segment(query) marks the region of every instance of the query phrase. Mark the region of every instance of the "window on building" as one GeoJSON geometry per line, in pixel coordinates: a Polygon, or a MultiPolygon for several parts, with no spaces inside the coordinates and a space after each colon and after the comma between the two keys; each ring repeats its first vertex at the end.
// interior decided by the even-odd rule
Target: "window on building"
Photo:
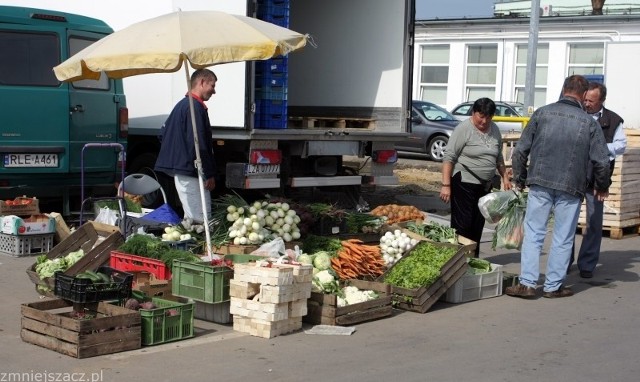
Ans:
{"type": "MultiPolygon", "coordinates": [[[[539,44],[537,48],[536,69],[534,97],[534,107],[538,107],[546,104],[547,84],[549,53],[549,48],[548,44],[539,44]]],[[[525,95],[525,90],[528,48],[526,44],[516,45],[515,91],[515,101],[524,103],[525,95]]]]}
{"type": "Polygon", "coordinates": [[[422,45],[420,55],[421,59],[420,64],[420,99],[438,104],[446,104],[448,79],[449,75],[449,61],[450,49],[449,45],[422,45]]]}
{"type": "Polygon", "coordinates": [[[569,46],[569,54],[568,71],[567,75],[579,75],[604,74],[604,43],[571,43],[569,46]]]}
{"type": "Polygon", "coordinates": [[[484,44],[480,45],[468,45],[467,50],[466,81],[466,100],[475,100],[482,97],[494,98],[496,90],[497,68],[498,49],[497,44],[484,44]]]}

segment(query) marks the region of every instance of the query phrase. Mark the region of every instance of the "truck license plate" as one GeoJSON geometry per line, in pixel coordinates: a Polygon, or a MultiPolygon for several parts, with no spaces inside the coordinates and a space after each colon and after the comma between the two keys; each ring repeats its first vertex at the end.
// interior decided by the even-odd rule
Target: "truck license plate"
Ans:
{"type": "Polygon", "coordinates": [[[47,168],[58,167],[58,154],[32,153],[34,154],[4,154],[4,168],[47,168]]]}
{"type": "Polygon", "coordinates": [[[246,164],[245,167],[245,175],[252,175],[275,174],[279,174],[280,165],[264,165],[256,164],[258,165],[246,164]]]}

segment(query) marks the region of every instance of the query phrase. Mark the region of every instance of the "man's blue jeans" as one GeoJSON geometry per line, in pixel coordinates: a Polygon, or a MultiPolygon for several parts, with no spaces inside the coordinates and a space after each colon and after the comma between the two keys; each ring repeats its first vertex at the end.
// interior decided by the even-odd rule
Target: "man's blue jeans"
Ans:
{"type": "Polygon", "coordinates": [[[546,235],[549,216],[553,211],[553,234],[546,267],[546,277],[543,288],[544,292],[558,291],[565,279],[571,253],[581,202],[579,197],[560,191],[532,184],[528,193],[527,206],[524,222],[524,237],[521,252],[521,266],[520,283],[526,286],[536,287],[540,275],[539,260],[546,235]]]}

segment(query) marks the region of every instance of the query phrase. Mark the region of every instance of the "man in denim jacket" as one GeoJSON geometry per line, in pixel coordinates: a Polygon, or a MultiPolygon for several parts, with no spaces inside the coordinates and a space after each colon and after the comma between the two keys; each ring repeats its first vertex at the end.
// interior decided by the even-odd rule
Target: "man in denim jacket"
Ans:
{"type": "Polygon", "coordinates": [[[524,238],[521,251],[521,272],[518,285],[507,288],[506,295],[528,298],[534,297],[539,276],[539,259],[545,238],[549,216],[553,210],[553,238],[547,261],[546,278],[543,288],[543,297],[552,298],[572,296],[574,292],[563,286],[569,261],[582,199],[585,195],[588,163],[593,163],[594,193],[597,200],[603,200],[608,196],[609,178],[609,164],[608,151],[602,130],[596,121],[584,111],[581,104],[588,89],[588,82],[583,76],[573,75],[564,80],[563,97],[557,102],[543,107],[534,112],[516,147],[512,160],[515,184],[520,189],[529,186],[526,211],[524,221],[524,238]]]}

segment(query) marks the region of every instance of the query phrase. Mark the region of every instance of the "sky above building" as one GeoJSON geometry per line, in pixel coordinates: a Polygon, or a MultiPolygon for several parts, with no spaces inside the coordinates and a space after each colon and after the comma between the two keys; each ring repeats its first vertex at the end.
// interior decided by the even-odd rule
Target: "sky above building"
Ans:
{"type": "Polygon", "coordinates": [[[493,17],[493,5],[495,0],[416,0],[416,20],[422,20],[440,18],[466,18],[493,17]]]}

